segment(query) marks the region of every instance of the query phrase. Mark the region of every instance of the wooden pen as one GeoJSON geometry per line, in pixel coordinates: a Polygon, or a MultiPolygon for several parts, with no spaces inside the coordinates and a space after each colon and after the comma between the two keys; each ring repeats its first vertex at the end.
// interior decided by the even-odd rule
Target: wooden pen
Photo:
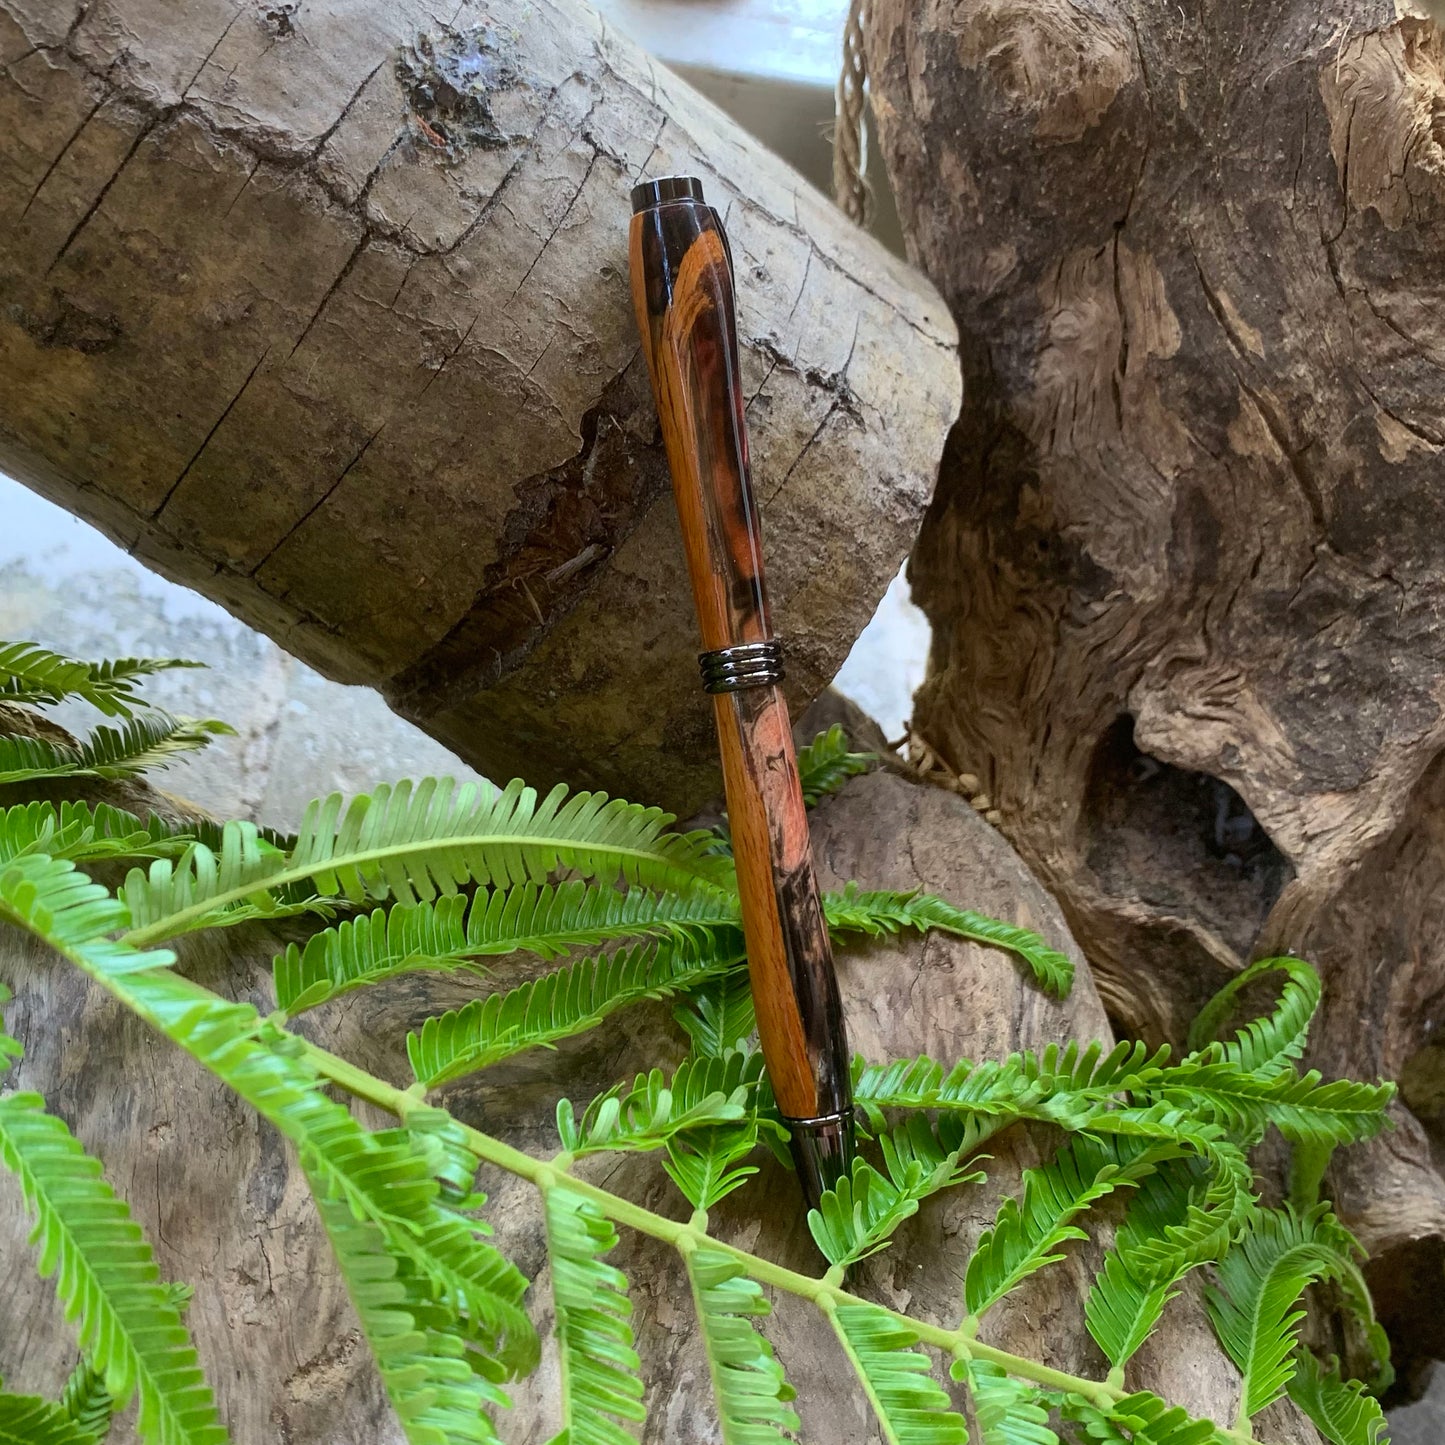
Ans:
{"type": "Polygon", "coordinates": [[[778,685],[783,676],[781,645],[771,634],[758,517],[750,480],[745,410],[741,387],[730,249],[717,211],[704,202],[701,182],[688,176],[645,181],[634,188],[630,248],[631,290],[668,457],[703,647],[700,662],[704,686],[713,699],[756,1015],[767,1071],[791,1139],[795,1163],[809,1207],[848,1170],[855,1145],[849,1059],[842,1007],[817,882],[786,703],[778,685]]]}

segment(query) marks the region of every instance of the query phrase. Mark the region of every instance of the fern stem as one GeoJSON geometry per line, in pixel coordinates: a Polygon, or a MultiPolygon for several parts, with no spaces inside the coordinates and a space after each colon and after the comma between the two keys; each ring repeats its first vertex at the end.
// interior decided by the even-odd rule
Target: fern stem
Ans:
{"type": "MultiPolygon", "coordinates": [[[[542,1193],[555,1185],[564,1173],[567,1188],[591,1201],[613,1222],[660,1240],[686,1255],[702,1245],[732,1257],[753,1280],[803,1298],[828,1315],[841,1303],[866,1303],[887,1314],[926,1343],[952,1355],[996,1364],[1009,1374],[1053,1390],[1081,1394],[1105,1409],[1128,1395],[1121,1383],[1094,1380],[1057,1370],[1036,1361],[990,1346],[971,1337],[970,1320],[952,1330],[863,1299],[839,1287],[830,1273],[820,1277],[809,1276],[754,1255],[704,1233],[692,1219],[685,1223],[668,1219],[559,1168],[558,1161],[537,1159],[496,1138],[457,1121],[462,1138],[475,1156],[529,1182],[542,1193]]],[[[402,1118],[423,1102],[413,1093],[390,1085],[317,1045],[296,1038],[318,1072],[348,1092],[402,1118]]],[[[1220,1436],[1236,1445],[1257,1445],[1250,1434],[1216,1425],[1220,1436]]]]}

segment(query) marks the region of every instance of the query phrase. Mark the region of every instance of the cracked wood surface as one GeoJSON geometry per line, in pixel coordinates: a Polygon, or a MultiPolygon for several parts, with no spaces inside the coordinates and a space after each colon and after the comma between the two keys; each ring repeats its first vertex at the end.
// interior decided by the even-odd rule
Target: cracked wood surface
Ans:
{"type": "MultiPolygon", "coordinates": [[[[875,0],[868,43],[874,105],[912,256],[940,286],[960,326],[966,399],[909,572],[935,638],[914,725],[954,769],[979,776],[1011,840],[1061,900],[1113,1016],[1132,1032],[1177,1038],[1200,1003],[1251,955],[1294,948],[1320,964],[1327,986],[1315,1057],[1325,1071],[1396,1075],[1431,1038],[1445,1007],[1445,835],[1438,824],[1445,722],[1445,272],[1445,37],[1389,0],[1178,5],[1172,0],[875,0]]],[[[1432,1128],[1402,1108],[1399,1131],[1359,1152],[1330,1185],[1377,1258],[1371,1268],[1402,1355],[1441,1354],[1445,1341],[1434,1296],[1445,1248],[1445,1189],[1432,1161],[1432,1128]]]]}
{"type": "Polygon", "coordinates": [[[825,199],[576,0],[435,9],[420,0],[269,7],[246,0],[193,0],[181,14],[156,0],[0,0],[0,467],[94,523],[156,570],[209,595],[333,678],[378,686],[396,709],[490,774],[606,787],[686,808],[715,787],[709,714],[695,682],[695,637],[654,413],[627,295],[628,188],[640,173],[697,172],[726,218],[739,271],[743,373],[779,628],[790,644],[792,700],[811,698],[837,669],[911,543],[959,397],[953,326],[932,288],[846,222],[825,199]]]}
{"type": "MultiPolygon", "coordinates": [[[[39,1091],[96,1153],[152,1240],[164,1274],[196,1285],[187,1318],[234,1441],[249,1445],[402,1445],[289,1147],[187,1057],[150,1033],[75,971],[12,930],[0,930],[0,975],[16,987],[5,1021],[27,1050],[12,1083],[39,1091]]],[[[842,951],[837,959],[853,1048],[868,1058],[987,1059],[1065,1039],[1109,1038],[1105,1011],[1058,907],[1001,836],[958,795],[883,771],[853,780],[812,815],[822,885],[931,889],[958,903],[1038,930],[1078,968],[1073,996],[1063,1003],[1043,995],[1009,956],[953,937],[896,938],[842,951]]],[[[563,1093],[577,1105],[639,1071],[676,1065],[687,1044],[667,1002],[638,1006],[554,1050],[536,1050],[445,1088],[438,1097],[459,1116],[542,1158],[556,1152],[555,1103],[563,1093]]],[[[1014,1128],[987,1141],[987,1180],[928,1200],[885,1252],[857,1268],[860,1293],[944,1325],[959,1321],[966,1259],[1023,1170],[1049,1157],[1060,1136],[1014,1128]]],[[[625,1231],[610,1260],[628,1275],[650,1419],[641,1445],[711,1445],[720,1438],[686,1278],[675,1251],[625,1231]]],[[[837,1445],[879,1445],[879,1432],[824,1317],[802,1302],[780,1295],[764,1327],[798,1392],[803,1439],[837,1445]]],[[[458,977],[412,974],[346,996],[300,1020],[304,1033],[383,1077],[405,1081],[404,1032],[477,992],[458,977]]],[[[0,1175],[0,1252],[13,1286],[0,1294],[0,1358],[9,1388],[56,1393],[74,1356],[70,1335],[53,1304],[53,1290],[25,1267],[25,1233],[13,1179],[0,1175]]],[[[1061,1368],[1103,1377],[1107,1366],[1082,1327],[1082,1302],[1100,1251],[1069,1245],[1065,1260],[1035,1276],[985,1317],[982,1338],[1061,1368]]],[[[1211,1337],[1196,1279],[1130,1368],[1129,1381],[1222,1421],[1234,1418],[1239,1378],[1211,1337]]],[[[761,1176],[712,1211],[719,1236],[802,1271],[821,1272],[793,1177],[760,1148],[761,1176]]],[[[270,959],[282,944],[272,931],[249,928],[180,940],[185,972],[211,987],[271,1009],[270,959]]],[[[530,1184],[484,1169],[496,1241],[536,1285],[527,1306],[541,1329],[550,1328],[552,1307],[539,1200],[530,1184]]],[[[516,1406],[497,1421],[510,1445],[543,1445],[558,1430],[558,1360],[549,1340],[537,1375],[509,1389],[516,1406]]],[[[676,1219],[689,1211],[653,1156],[619,1154],[586,1159],[581,1166],[594,1181],[676,1219]]],[[[1275,1405],[1260,1421],[1259,1436],[1273,1445],[1320,1445],[1290,1405],[1275,1405]]],[[[856,709],[824,717],[815,708],[798,735],[840,719],[862,747],[881,745],[881,736],[859,733],[856,709]]],[[[506,989],[542,964],[499,959],[493,986],[506,989]]],[[[111,1435],[112,1445],[135,1445],[128,1416],[111,1435]]],[[[114,800],[144,809],[147,798],[124,788],[114,800]]],[[[1112,1227],[1121,1209],[1106,1203],[1097,1215],[1112,1227]]]]}

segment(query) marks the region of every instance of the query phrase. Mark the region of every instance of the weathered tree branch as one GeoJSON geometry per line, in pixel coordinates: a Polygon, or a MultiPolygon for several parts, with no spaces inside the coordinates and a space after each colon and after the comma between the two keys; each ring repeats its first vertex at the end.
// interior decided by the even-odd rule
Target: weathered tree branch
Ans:
{"type": "Polygon", "coordinates": [[[693,631],[663,460],[627,291],[628,188],[641,172],[696,171],[726,216],[738,267],[756,480],[766,508],[776,609],[790,644],[794,696],[810,697],[833,675],[911,542],[959,396],[952,326],[937,296],[716,110],[573,0],[437,8],[412,0],[311,7],[210,0],[176,9],[157,0],[0,0],[0,467],[100,526],[149,565],[215,598],[333,678],[379,686],[395,707],[487,772],[606,785],[686,807],[712,787],[709,717],[695,688],[693,631]]]}

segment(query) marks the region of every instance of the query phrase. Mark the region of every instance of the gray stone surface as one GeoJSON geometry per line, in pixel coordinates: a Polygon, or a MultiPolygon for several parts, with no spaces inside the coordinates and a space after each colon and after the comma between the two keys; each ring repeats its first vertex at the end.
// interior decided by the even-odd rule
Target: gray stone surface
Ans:
{"type": "Polygon", "coordinates": [[[1441,1445],[1445,1440],[1445,1370],[1437,1366],[1433,1368],[1428,1388],[1423,1398],[1411,1405],[1398,1408],[1390,1413],[1389,1426],[1392,1445],[1441,1445]]]}

